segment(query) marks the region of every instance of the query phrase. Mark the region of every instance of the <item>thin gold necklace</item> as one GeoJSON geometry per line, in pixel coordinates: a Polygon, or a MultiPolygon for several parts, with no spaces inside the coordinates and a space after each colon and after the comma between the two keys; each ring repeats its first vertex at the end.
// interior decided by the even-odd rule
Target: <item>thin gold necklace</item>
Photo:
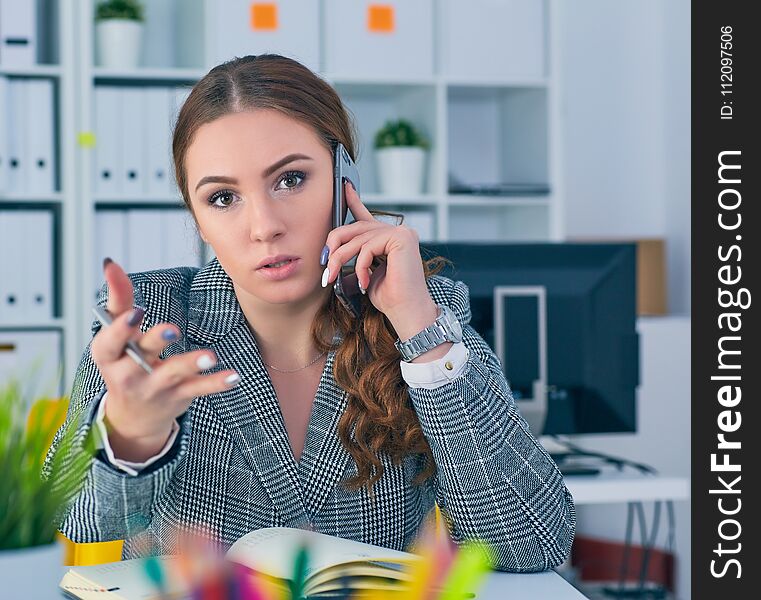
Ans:
{"type": "Polygon", "coordinates": [[[303,367],[298,368],[293,370],[283,370],[276,367],[267,363],[264,363],[266,366],[278,372],[285,373],[293,373],[305,369],[313,364],[328,352],[326,351],[319,355],[313,360],[308,364],[303,367]]]}

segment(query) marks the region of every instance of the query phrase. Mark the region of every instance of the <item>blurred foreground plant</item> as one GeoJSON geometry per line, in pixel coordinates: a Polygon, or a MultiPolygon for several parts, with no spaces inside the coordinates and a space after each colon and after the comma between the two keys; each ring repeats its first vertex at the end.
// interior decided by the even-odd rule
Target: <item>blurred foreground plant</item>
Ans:
{"type": "Polygon", "coordinates": [[[47,476],[42,476],[46,451],[66,410],[68,402],[63,399],[48,403],[46,410],[32,410],[27,419],[29,404],[18,381],[13,379],[0,389],[0,550],[31,547],[51,543],[55,540],[59,517],[67,499],[74,493],[81,482],[94,452],[94,444],[92,438],[75,446],[76,428],[72,427],[61,436],[56,452],[46,466],[47,476]]]}

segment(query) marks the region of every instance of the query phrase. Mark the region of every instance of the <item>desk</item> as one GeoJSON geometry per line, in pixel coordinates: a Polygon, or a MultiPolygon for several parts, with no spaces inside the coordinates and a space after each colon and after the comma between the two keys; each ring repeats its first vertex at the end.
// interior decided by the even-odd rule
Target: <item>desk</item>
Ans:
{"type": "MultiPolygon", "coordinates": [[[[494,572],[488,576],[486,581],[477,595],[476,600],[503,600],[510,599],[551,600],[587,600],[585,596],[553,570],[548,572],[519,574],[500,572],[494,572]]],[[[60,590],[47,596],[51,600],[65,598],[64,594],[60,590]]],[[[60,569],[59,581],[69,567],[60,569]]]]}
{"type": "Polygon", "coordinates": [[[501,572],[495,572],[490,575],[477,595],[476,600],[508,600],[512,599],[541,600],[583,600],[587,598],[557,573],[552,571],[537,573],[517,574],[501,572]]]}
{"type": "Polygon", "coordinates": [[[619,503],[624,502],[668,500],[689,500],[689,482],[688,478],[645,475],[632,472],[604,471],[597,475],[570,475],[564,478],[565,485],[571,493],[575,504],[619,503]]]}

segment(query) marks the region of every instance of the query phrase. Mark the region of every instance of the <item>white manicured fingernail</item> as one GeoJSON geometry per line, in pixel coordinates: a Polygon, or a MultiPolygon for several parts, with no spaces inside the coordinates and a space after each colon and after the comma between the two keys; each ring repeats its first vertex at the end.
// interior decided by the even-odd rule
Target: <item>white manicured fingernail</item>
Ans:
{"type": "Polygon", "coordinates": [[[202,355],[197,359],[196,366],[201,370],[206,370],[211,368],[215,365],[215,361],[208,355],[202,355]]]}
{"type": "Polygon", "coordinates": [[[364,295],[366,294],[366,290],[361,284],[357,284],[359,285],[359,288],[362,294],[364,295]]]}
{"type": "Polygon", "coordinates": [[[321,284],[322,282],[322,287],[326,287],[327,283],[330,276],[330,271],[328,267],[326,267],[322,275],[322,279],[321,284]]]}
{"type": "Polygon", "coordinates": [[[232,385],[236,384],[240,381],[240,377],[237,373],[233,373],[226,377],[224,381],[227,385],[232,385]]]}

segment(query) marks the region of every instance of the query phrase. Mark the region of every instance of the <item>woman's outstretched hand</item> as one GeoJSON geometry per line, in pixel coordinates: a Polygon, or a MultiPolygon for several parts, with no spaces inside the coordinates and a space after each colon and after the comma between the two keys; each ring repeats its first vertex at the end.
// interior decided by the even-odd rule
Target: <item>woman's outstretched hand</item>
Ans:
{"type": "Polygon", "coordinates": [[[141,463],[158,453],[165,444],[171,432],[174,420],[185,412],[195,397],[225,390],[237,384],[239,377],[234,371],[228,370],[206,375],[199,374],[217,364],[213,352],[206,350],[192,351],[163,360],[158,357],[168,344],[178,339],[180,333],[176,326],[161,322],[142,334],[139,327],[144,315],[142,308],[133,309],[133,287],[124,270],[116,263],[107,259],[104,263],[104,274],[109,290],[107,309],[114,319],[112,325],[101,329],[92,341],[91,355],[105,382],[107,391],[105,412],[110,444],[117,458],[141,463]],[[128,340],[134,340],[153,371],[150,375],[124,352],[128,340]]]}
{"type": "Polygon", "coordinates": [[[335,228],[329,234],[326,242],[330,250],[327,266],[329,273],[326,284],[332,284],[342,266],[356,255],[355,270],[359,286],[365,289],[372,304],[390,320],[400,338],[407,339],[427,326],[432,324],[438,315],[438,309],[429,293],[425,279],[419,245],[419,237],[416,231],[404,225],[392,225],[375,219],[350,183],[345,181],[345,190],[348,206],[355,218],[355,222],[335,228]],[[385,256],[387,260],[370,273],[371,265],[376,256],[385,256]]]}

